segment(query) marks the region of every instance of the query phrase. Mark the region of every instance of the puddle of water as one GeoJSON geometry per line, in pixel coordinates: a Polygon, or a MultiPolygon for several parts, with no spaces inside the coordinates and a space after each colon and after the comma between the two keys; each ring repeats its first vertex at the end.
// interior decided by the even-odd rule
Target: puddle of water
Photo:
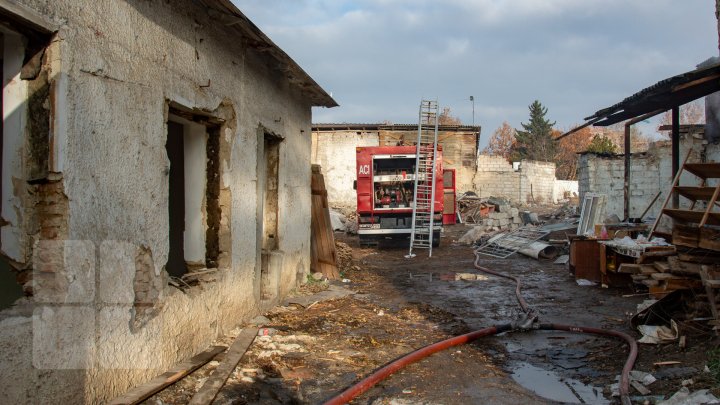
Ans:
{"type": "Polygon", "coordinates": [[[610,402],[603,397],[602,390],[585,384],[577,380],[569,378],[562,378],[554,372],[542,369],[526,363],[517,366],[513,369],[512,378],[519,384],[544,398],[560,402],[571,403],[600,404],[609,404],[610,402]]]}

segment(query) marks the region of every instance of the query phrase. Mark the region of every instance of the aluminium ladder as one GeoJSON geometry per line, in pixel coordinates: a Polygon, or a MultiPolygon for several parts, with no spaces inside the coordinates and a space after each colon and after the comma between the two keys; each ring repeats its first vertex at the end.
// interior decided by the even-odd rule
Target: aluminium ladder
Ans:
{"type": "Polygon", "coordinates": [[[413,196],[413,210],[410,249],[407,258],[414,257],[413,248],[428,248],[428,256],[432,255],[434,219],[434,208],[436,164],[438,131],[438,101],[422,100],[419,109],[418,137],[416,146],[415,182],[413,196]]]}

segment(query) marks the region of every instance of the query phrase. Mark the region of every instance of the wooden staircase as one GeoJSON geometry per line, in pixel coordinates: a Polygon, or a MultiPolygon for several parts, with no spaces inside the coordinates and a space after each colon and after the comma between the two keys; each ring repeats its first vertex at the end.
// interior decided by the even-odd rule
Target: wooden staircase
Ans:
{"type": "Polygon", "coordinates": [[[720,250],[720,227],[720,204],[720,180],[714,185],[709,184],[710,179],[720,179],[720,163],[687,163],[689,152],[683,164],[674,179],[670,190],[666,195],[666,199],[661,212],[650,231],[650,236],[659,234],[656,229],[662,217],[666,215],[673,219],[673,232],[672,237],[673,243],[690,247],[698,247],[716,250],[720,250]],[[668,207],[668,203],[672,200],[673,196],[682,196],[691,201],[690,207],[686,209],[675,207],[668,207]],[[699,179],[699,186],[688,186],[679,184],[681,176],[685,172],[690,173],[699,179]]]}

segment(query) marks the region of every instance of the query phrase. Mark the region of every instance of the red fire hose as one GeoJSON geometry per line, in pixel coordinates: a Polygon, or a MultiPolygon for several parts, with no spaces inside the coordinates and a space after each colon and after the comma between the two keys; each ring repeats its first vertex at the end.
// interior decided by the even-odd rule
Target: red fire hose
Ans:
{"type": "Polygon", "coordinates": [[[448,348],[471,342],[479,338],[513,330],[556,330],[580,333],[587,333],[624,339],[631,349],[621,374],[619,388],[622,405],[631,405],[629,393],[629,374],[637,357],[637,343],[630,335],[617,331],[558,324],[535,324],[536,317],[535,311],[531,309],[521,295],[521,281],[516,277],[496,272],[485,268],[479,265],[479,256],[476,252],[475,268],[483,272],[515,281],[516,285],[516,297],[523,311],[532,325],[526,323],[522,325],[512,324],[504,324],[486,328],[431,344],[408,354],[390,363],[341,393],[327,401],[324,405],[337,405],[344,404],[368,390],[373,386],[397,371],[428,356],[448,348]]]}
{"type": "Polygon", "coordinates": [[[363,393],[379,382],[408,365],[416,362],[435,353],[446,349],[452,347],[471,342],[481,337],[488,336],[511,330],[512,328],[510,324],[505,324],[486,328],[448,339],[429,345],[408,354],[388,364],[338,395],[327,401],[324,405],[337,405],[344,404],[363,393]]]}

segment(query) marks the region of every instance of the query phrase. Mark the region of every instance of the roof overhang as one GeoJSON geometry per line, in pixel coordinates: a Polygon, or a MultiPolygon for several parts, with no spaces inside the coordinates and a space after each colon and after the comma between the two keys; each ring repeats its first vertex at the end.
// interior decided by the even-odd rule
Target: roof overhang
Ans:
{"type": "MultiPolygon", "coordinates": [[[[380,130],[401,131],[408,131],[412,130],[416,131],[418,128],[418,124],[395,124],[361,123],[320,123],[312,125],[312,131],[317,132],[348,131],[376,131],[380,130]]],[[[459,125],[438,125],[438,130],[443,131],[470,132],[479,133],[481,129],[481,126],[459,125]]]]}
{"type": "Polygon", "coordinates": [[[558,140],[570,135],[587,126],[607,126],[635,118],[642,117],[647,118],[714,93],[720,91],[720,63],[713,64],[680,74],[660,81],[626,98],[622,101],[610,107],[604,108],[585,118],[586,122],[572,129],[556,138],[558,140]]]}
{"type": "Polygon", "coordinates": [[[247,46],[259,52],[267,54],[278,63],[277,67],[285,76],[293,87],[298,88],[303,96],[310,100],[313,106],[330,107],[335,107],[339,104],[301,68],[296,62],[274,43],[229,0],[197,0],[207,7],[210,17],[218,23],[224,25],[227,29],[236,31],[247,46]]]}
{"type": "Polygon", "coordinates": [[[618,103],[612,106],[598,111],[589,117],[585,118],[586,121],[594,121],[593,126],[607,126],[659,110],[665,111],[716,92],[720,90],[720,63],[716,63],[710,66],[696,69],[663,80],[638,92],[618,103]]]}

